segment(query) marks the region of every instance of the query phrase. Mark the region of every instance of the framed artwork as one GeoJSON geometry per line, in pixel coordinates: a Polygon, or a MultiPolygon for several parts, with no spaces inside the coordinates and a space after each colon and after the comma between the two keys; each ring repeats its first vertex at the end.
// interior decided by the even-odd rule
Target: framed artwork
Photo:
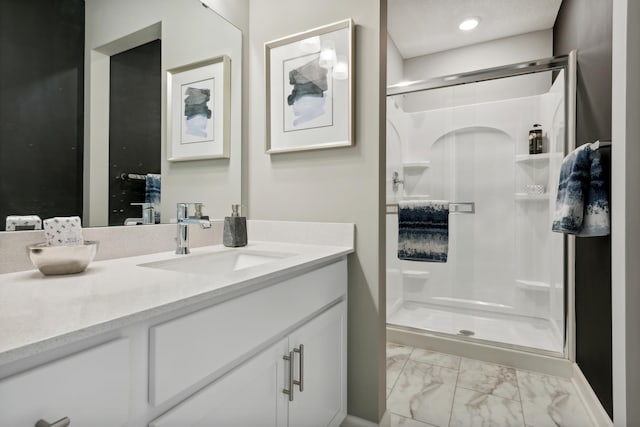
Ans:
{"type": "Polygon", "coordinates": [[[169,161],[178,161],[223,158],[229,158],[230,136],[230,59],[227,55],[167,70],[167,155],[169,161]]]}
{"type": "Polygon", "coordinates": [[[271,154],[286,152],[350,146],[354,143],[353,127],[354,25],[351,18],[287,37],[265,43],[266,111],[266,152],[271,154]]]}

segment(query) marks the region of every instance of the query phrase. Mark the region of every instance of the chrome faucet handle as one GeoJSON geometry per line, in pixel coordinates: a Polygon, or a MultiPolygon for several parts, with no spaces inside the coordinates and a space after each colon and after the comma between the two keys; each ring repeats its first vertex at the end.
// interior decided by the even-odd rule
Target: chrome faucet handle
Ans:
{"type": "Polygon", "coordinates": [[[181,222],[181,220],[188,218],[188,207],[194,203],[188,203],[180,202],[176,204],[177,212],[177,222],[181,222]]]}
{"type": "Polygon", "coordinates": [[[204,229],[211,228],[211,223],[208,219],[194,218],[189,218],[189,207],[194,206],[198,215],[202,215],[201,209],[203,205],[202,203],[189,203],[181,202],[177,204],[177,226],[176,249],[176,254],[190,254],[189,241],[189,223],[199,224],[204,229]]]}
{"type": "Polygon", "coordinates": [[[202,207],[203,209],[204,204],[200,202],[178,202],[177,205],[177,222],[183,222],[180,220],[191,219],[199,219],[208,218],[203,216],[202,207]],[[191,207],[193,213],[190,217],[189,213],[191,207]]]}

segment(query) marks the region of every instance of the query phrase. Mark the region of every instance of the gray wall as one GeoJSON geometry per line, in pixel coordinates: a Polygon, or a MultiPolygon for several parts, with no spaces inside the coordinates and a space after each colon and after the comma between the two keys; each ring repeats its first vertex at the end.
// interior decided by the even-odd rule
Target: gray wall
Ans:
{"type": "Polygon", "coordinates": [[[321,2],[310,0],[250,0],[250,122],[248,156],[248,200],[250,217],[254,219],[335,222],[351,222],[356,224],[356,253],[349,257],[348,323],[348,413],[377,423],[385,409],[385,307],[384,286],[385,246],[383,202],[385,149],[384,142],[386,63],[386,0],[329,0],[321,2]],[[355,122],[356,143],[355,147],[274,155],[265,154],[265,106],[264,43],[268,41],[345,19],[351,17],[356,25],[355,122]]]}
{"type": "MultiPolygon", "coordinates": [[[[564,0],[557,17],[554,28],[554,55],[566,54],[573,49],[578,49],[578,68],[576,114],[576,146],[597,140],[611,140],[612,8],[612,0],[564,0]]],[[[612,385],[611,264],[611,237],[576,238],[576,282],[575,289],[576,311],[576,362],[587,378],[609,415],[613,415],[612,385]]],[[[610,175],[610,149],[602,149],[605,174],[610,175]]]]}
{"type": "Polygon", "coordinates": [[[640,222],[637,215],[640,210],[640,169],[637,164],[640,157],[640,145],[638,138],[640,131],[640,121],[637,116],[640,109],[640,51],[637,44],[640,39],[640,2],[633,0],[615,0],[613,6],[613,42],[612,61],[613,65],[612,102],[612,206],[612,253],[613,367],[614,423],[616,427],[637,426],[640,419],[640,406],[637,401],[640,394],[640,370],[637,365],[640,358],[640,269],[640,222]]]}

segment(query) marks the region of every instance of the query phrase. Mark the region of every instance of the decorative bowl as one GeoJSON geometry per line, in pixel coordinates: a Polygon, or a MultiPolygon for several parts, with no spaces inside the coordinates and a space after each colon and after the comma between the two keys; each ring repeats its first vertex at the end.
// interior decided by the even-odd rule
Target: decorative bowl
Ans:
{"type": "Polygon", "coordinates": [[[41,243],[30,245],[27,248],[31,262],[45,275],[55,275],[74,274],[83,272],[94,258],[96,254],[99,242],[86,240],[83,245],[71,246],[49,246],[45,243],[41,243]]]}

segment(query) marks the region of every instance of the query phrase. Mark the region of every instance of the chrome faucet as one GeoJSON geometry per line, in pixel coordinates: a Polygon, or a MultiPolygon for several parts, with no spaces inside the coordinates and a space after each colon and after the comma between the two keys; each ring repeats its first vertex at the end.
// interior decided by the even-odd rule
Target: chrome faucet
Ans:
{"type": "Polygon", "coordinates": [[[198,224],[204,229],[211,228],[211,222],[208,220],[197,218],[189,218],[188,214],[189,206],[194,206],[197,213],[201,216],[202,203],[177,203],[177,221],[176,254],[190,254],[189,239],[189,224],[193,223],[198,224]]]}

